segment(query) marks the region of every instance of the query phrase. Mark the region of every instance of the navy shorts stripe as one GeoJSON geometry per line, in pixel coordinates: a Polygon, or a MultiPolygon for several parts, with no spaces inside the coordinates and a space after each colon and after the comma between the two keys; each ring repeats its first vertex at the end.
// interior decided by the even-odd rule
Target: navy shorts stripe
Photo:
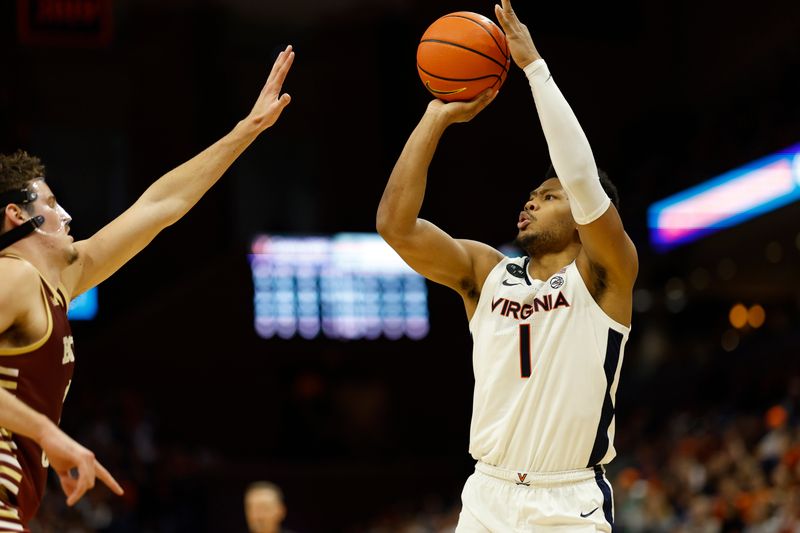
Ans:
{"type": "Polygon", "coordinates": [[[595,472],[595,480],[603,495],[603,511],[607,522],[613,527],[614,522],[613,515],[613,499],[611,489],[606,481],[602,467],[596,464],[594,468],[595,472]]]}

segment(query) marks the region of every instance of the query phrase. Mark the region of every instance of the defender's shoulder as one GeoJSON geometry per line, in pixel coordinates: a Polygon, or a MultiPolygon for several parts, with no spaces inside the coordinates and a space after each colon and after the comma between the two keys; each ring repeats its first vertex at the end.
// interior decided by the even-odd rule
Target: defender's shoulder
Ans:
{"type": "Polygon", "coordinates": [[[39,290],[39,274],[35,267],[26,261],[11,257],[5,256],[0,256],[0,298],[5,306],[10,302],[6,301],[8,297],[17,297],[25,295],[25,293],[39,290]]]}

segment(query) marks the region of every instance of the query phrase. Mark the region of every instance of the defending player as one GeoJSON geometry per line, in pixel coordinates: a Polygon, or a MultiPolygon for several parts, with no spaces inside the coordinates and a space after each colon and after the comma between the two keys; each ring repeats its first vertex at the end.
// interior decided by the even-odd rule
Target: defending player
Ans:
{"type": "Polygon", "coordinates": [[[280,92],[295,55],[289,46],[278,57],[259,96],[248,116],[216,143],[154,182],[130,208],[87,240],[75,242],[69,234],[70,215],[60,206],[44,179],[44,168],[38,159],[20,151],[12,155],[0,155],[0,201],[4,212],[0,232],[0,386],[7,390],[0,392],[0,531],[27,531],[27,524],[35,514],[44,491],[48,461],[57,469],[69,505],[73,505],[94,483],[96,476],[120,494],[121,488],[87,449],[81,447],[56,428],[71,380],[75,357],[73,341],[66,315],[70,300],[105,280],[153,240],[160,231],[183,217],[259,134],[274,124],[291,98],[280,92]]]}
{"type": "Polygon", "coordinates": [[[377,230],[411,267],[429,279],[454,289],[463,299],[473,339],[474,395],[469,451],[478,464],[464,486],[458,532],[491,531],[612,531],[614,505],[603,466],[614,458],[614,399],[632,312],[632,290],[639,266],[635,247],[624,230],[616,207],[609,197],[616,192],[607,179],[600,179],[589,144],[578,122],[537,51],[526,27],[520,23],[507,0],[495,12],[506,34],[513,59],[528,77],[555,171],[531,193],[518,218],[518,243],[528,256],[510,259],[486,244],[454,238],[418,216],[425,191],[427,172],[438,142],[448,125],[469,121],[492,101],[495,95],[487,91],[472,102],[431,102],[393,169],[377,213],[377,230]]]}

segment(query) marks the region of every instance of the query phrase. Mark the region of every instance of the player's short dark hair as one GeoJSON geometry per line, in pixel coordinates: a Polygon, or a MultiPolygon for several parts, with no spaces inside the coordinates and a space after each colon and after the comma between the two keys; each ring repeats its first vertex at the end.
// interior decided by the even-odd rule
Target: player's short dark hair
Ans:
{"type": "MultiPolygon", "coordinates": [[[[620,202],[618,190],[615,184],[610,179],[605,171],[599,168],[597,168],[601,185],[613,204],[618,210],[620,202]]],[[[558,177],[552,164],[551,164],[545,174],[544,179],[556,178],[558,177]]]]}
{"type": "MultiPolygon", "coordinates": [[[[14,154],[0,154],[0,195],[7,192],[23,190],[34,180],[44,178],[45,168],[40,159],[34,156],[29,155],[26,151],[19,149],[14,154]]],[[[24,204],[19,206],[28,213],[32,214],[30,204],[24,204]]],[[[5,231],[5,222],[4,218],[0,218],[0,232],[5,231]]],[[[7,204],[0,205],[0,211],[4,209],[7,204]]]]}
{"type": "Polygon", "coordinates": [[[44,178],[45,174],[45,167],[39,158],[34,156],[29,155],[26,151],[20,149],[12,154],[0,154],[0,194],[11,191],[21,190],[34,180],[44,178]]]}

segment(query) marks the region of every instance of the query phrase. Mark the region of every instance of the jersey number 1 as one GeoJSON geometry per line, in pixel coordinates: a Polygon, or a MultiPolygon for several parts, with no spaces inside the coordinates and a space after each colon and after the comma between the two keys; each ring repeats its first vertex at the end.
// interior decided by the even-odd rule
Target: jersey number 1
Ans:
{"type": "Polygon", "coordinates": [[[520,332],[520,354],[521,378],[527,378],[531,376],[532,368],[531,352],[530,329],[530,323],[519,324],[520,332]]]}

